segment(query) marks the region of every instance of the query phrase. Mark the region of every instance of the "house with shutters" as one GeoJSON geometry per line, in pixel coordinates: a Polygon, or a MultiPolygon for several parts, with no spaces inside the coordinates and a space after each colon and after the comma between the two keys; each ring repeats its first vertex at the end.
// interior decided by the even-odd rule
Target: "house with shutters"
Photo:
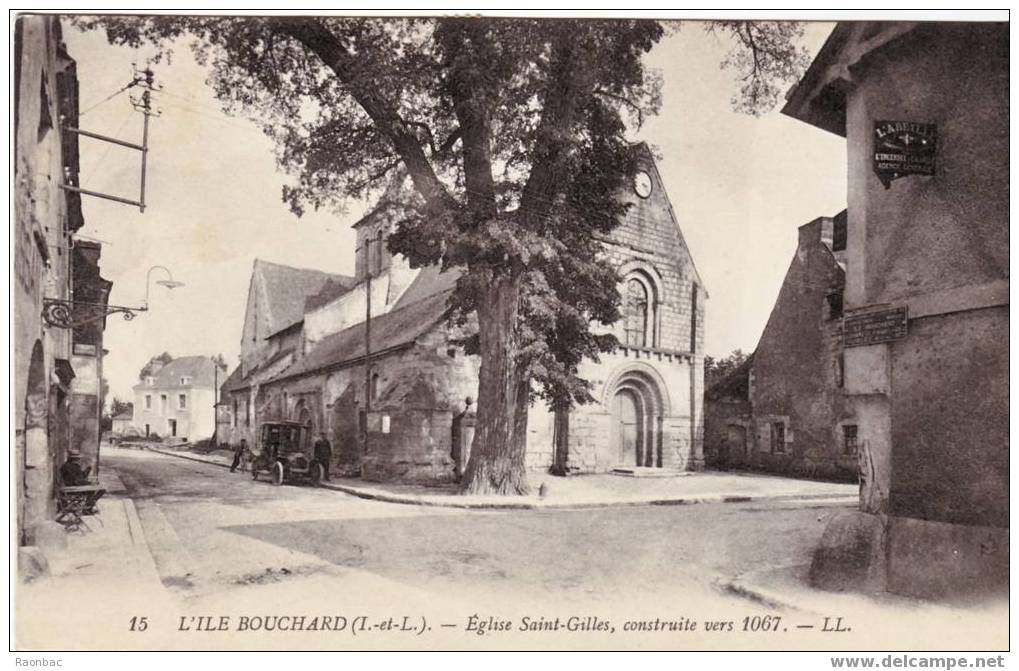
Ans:
{"type": "Polygon", "coordinates": [[[139,435],[146,436],[158,435],[162,439],[174,442],[193,442],[213,436],[216,426],[215,420],[216,384],[227,373],[208,356],[186,356],[173,359],[166,363],[157,358],[150,361],[141,380],[133,387],[134,401],[131,425],[139,435]]]}

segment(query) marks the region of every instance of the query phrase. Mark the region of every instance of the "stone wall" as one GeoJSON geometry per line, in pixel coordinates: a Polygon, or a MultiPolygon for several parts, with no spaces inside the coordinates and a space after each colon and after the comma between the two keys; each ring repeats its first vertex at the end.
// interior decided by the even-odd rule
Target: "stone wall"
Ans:
{"type": "MultiPolygon", "coordinates": [[[[1000,24],[953,24],[921,27],[869,61],[847,105],[850,271],[846,294],[847,310],[860,310],[879,305],[906,305],[909,313],[908,337],[897,342],[847,349],[847,374],[859,375],[857,369],[879,360],[888,376],[886,414],[876,415],[869,445],[886,486],[872,510],[924,520],[999,527],[1008,525],[1008,280],[1009,274],[1008,29],[1000,24]],[[936,175],[896,179],[886,189],[872,172],[871,141],[874,120],[912,120],[938,124],[936,175]]],[[[867,397],[855,396],[854,405],[869,404],[867,397]]]]}
{"type": "Polygon", "coordinates": [[[832,219],[823,217],[801,227],[797,249],[755,353],[752,368],[751,404],[754,417],[754,439],[753,466],[769,471],[799,475],[851,478],[855,475],[857,455],[845,453],[839,424],[849,416],[842,391],[841,371],[841,314],[833,310],[827,298],[829,294],[842,294],[845,276],[827,243],[831,238],[832,219]],[[783,423],[785,440],[783,445],[772,445],[772,424],[783,423]]]}
{"type": "Polygon", "coordinates": [[[81,224],[77,196],[72,197],[59,188],[65,164],[77,176],[77,161],[65,156],[59,126],[62,100],[59,79],[63,76],[66,90],[76,90],[73,61],[60,52],[60,25],[57,16],[18,16],[15,27],[14,73],[15,77],[13,193],[14,217],[14,422],[15,482],[19,544],[34,544],[36,528],[52,518],[55,508],[53,493],[56,471],[67,448],[67,390],[54,383],[57,359],[70,362],[70,330],[46,327],[42,319],[43,297],[70,300],[69,233],[81,224]]]}

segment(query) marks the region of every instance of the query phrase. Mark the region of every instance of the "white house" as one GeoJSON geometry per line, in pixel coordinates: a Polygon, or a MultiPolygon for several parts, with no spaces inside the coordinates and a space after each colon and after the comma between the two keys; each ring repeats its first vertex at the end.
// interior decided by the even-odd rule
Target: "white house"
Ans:
{"type": "Polygon", "coordinates": [[[175,438],[192,442],[213,436],[215,427],[216,380],[225,378],[225,370],[216,371],[216,365],[211,358],[204,356],[188,356],[175,359],[164,365],[157,361],[150,362],[148,373],[134,388],[134,407],[132,425],[142,436],[157,434],[162,438],[175,438]]]}

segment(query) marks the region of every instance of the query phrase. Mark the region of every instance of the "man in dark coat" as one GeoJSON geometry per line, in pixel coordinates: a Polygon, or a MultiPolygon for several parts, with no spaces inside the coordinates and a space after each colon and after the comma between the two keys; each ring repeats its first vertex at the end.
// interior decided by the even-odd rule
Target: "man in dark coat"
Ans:
{"type": "Polygon", "coordinates": [[[246,440],[242,439],[239,444],[235,447],[233,461],[230,468],[230,472],[234,472],[240,463],[247,450],[246,440]]]}
{"type": "Polygon", "coordinates": [[[324,479],[329,481],[330,473],[330,467],[332,451],[331,444],[322,431],[317,433],[317,438],[313,446],[315,462],[322,465],[324,473],[324,479]]]}
{"type": "Polygon", "coordinates": [[[64,464],[61,466],[60,473],[63,486],[81,486],[90,484],[88,478],[91,468],[83,468],[80,460],[80,456],[76,454],[70,454],[64,464]]]}

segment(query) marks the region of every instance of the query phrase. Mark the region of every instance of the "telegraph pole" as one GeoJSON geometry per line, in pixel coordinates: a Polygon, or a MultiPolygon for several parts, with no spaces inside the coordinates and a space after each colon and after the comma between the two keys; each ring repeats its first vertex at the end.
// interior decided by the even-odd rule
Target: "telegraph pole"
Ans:
{"type": "Polygon", "coordinates": [[[140,213],[145,211],[145,193],[147,164],[149,121],[151,116],[158,115],[152,111],[151,93],[156,89],[154,81],[154,73],[149,65],[145,70],[139,73],[141,75],[138,79],[143,90],[140,101],[132,100],[136,110],[141,111],[143,115],[143,136],[141,152],[142,158],[140,176],[140,201],[139,205],[140,213]]]}
{"type": "Polygon", "coordinates": [[[370,248],[372,240],[370,234],[365,237],[364,251],[365,255],[364,265],[366,278],[366,308],[365,331],[365,413],[364,436],[364,455],[369,452],[369,415],[371,407],[371,372],[369,358],[370,353],[371,315],[371,263],[370,248]]]}
{"type": "Polygon", "coordinates": [[[212,447],[214,448],[218,447],[218,408],[219,404],[218,399],[218,371],[219,365],[215,357],[212,359],[214,366],[214,399],[213,408],[214,430],[212,438],[212,447]]]}

